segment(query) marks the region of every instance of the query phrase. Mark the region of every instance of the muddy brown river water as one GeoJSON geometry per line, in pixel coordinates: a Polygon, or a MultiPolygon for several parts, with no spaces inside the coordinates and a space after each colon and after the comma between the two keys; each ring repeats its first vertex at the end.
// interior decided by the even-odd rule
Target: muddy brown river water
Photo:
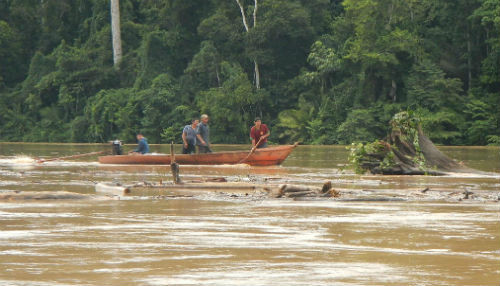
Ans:
{"type": "MultiPolygon", "coordinates": [[[[455,174],[443,177],[415,176],[411,177],[360,175],[342,169],[347,161],[347,151],[344,146],[299,146],[280,167],[218,166],[181,166],[181,176],[186,179],[224,177],[231,181],[284,183],[319,185],[329,179],[336,188],[374,193],[400,194],[409,200],[386,202],[377,201],[355,202],[328,200],[299,201],[251,196],[232,197],[216,194],[186,198],[131,197],[91,200],[56,200],[0,201],[0,285],[319,285],[500,285],[500,147],[440,147],[445,153],[473,168],[494,173],[489,175],[455,174]],[[414,196],[425,188],[445,190],[446,195],[421,200],[414,196]],[[464,191],[489,194],[485,197],[461,199],[464,191]]],[[[169,170],[162,166],[103,166],[98,164],[95,157],[39,164],[32,162],[34,157],[55,157],[103,150],[109,147],[104,145],[0,143],[0,193],[15,191],[67,191],[94,195],[94,183],[117,181],[128,182],[170,180],[169,170]]],[[[166,145],[152,145],[153,152],[169,152],[166,145]]],[[[221,146],[215,150],[247,149],[248,146],[221,146]]]]}

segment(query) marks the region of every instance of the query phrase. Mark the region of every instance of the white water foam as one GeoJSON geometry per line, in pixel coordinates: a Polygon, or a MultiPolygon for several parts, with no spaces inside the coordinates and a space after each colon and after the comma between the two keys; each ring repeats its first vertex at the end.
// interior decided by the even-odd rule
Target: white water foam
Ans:
{"type": "Polygon", "coordinates": [[[8,165],[27,164],[34,164],[38,162],[33,158],[29,156],[23,155],[17,155],[13,157],[6,157],[0,158],[0,165],[8,165]]]}

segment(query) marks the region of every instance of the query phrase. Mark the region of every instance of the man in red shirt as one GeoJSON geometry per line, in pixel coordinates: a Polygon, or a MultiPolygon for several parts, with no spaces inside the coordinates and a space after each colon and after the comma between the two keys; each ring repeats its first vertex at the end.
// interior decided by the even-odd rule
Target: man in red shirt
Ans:
{"type": "Polygon", "coordinates": [[[267,139],[270,135],[270,131],[266,124],[262,124],[260,117],[256,117],[254,121],[255,125],[251,128],[250,135],[251,139],[252,137],[252,146],[254,146],[258,143],[257,149],[258,148],[266,148],[267,146],[267,139]]]}

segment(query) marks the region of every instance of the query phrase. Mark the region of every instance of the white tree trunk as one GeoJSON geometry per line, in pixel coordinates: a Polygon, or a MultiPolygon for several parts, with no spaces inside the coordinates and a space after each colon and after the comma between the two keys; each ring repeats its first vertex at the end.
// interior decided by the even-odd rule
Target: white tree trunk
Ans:
{"type": "Polygon", "coordinates": [[[246,17],[245,13],[244,8],[239,0],[235,0],[239,7],[241,12],[242,18],[243,23],[246,31],[248,32],[249,30],[249,26],[248,26],[246,17]]]}
{"type": "MultiPolygon", "coordinates": [[[[259,66],[256,60],[254,60],[254,67],[255,83],[256,89],[260,89],[260,73],[259,66]]],[[[253,19],[254,21],[253,26],[255,29],[257,22],[257,16],[258,4],[258,0],[254,0],[254,5],[253,19]]]]}
{"type": "MultiPolygon", "coordinates": [[[[260,89],[260,72],[258,63],[255,58],[254,61],[254,78],[256,89],[260,89]]],[[[235,0],[238,5],[239,6],[242,17],[243,24],[245,28],[246,32],[249,32],[249,27],[244,8],[240,1],[241,0],[235,0]]],[[[253,26],[255,29],[257,21],[258,0],[254,0],[253,22],[253,26]]]]}
{"type": "Polygon", "coordinates": [[[258,8],[258,0],[254,0],[254,5],[253,20],[254,20],[253,27],[256,27],[257,19],[256,17],[258,8]]]}
{"type": "Polygon", "coordinates": [[[113,55],[114,67],[118,68],[122,57],[121,35],[120,26],[120,19],[119,0],[111,0],[111,10],[112,32],[113,55]]]}

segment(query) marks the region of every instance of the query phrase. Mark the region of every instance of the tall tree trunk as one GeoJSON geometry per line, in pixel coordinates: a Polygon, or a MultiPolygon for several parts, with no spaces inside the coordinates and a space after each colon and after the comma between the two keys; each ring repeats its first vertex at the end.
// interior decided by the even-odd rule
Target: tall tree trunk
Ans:
{"type": "Polygon", "coordinates": [[[219,73],[219,69],[217,65],[216,64],[215,69],[217,81],[217,85],[220,89],[221,85],[221,81],[219,73]]]}
{"type": "Polygon", "coordinates": [[[396,102],[397,98],[397,92],[396,94],[397,89],[397,85],[395,81],[393,80],[392,79],[391,85],[390,96],[393,102],[396,102]]]}
{"type": "Polygon", "coordinates": [[[260,89],[260,75],[259,66],[257,62],[257,61],[254,60],[254,69],[255,83],[256,89],[260,89]]]}
{"type": "Polygon", "coordinates": [[[468,24],[467,26],[467,58],[468,76],[468,90],[470,93],[472,82],[472,70],[471,72],[472,67],[471,58],[472,58],[471,51],[471,45],[470,32],[470,28],[468,24]]]}
{"type": "Polygon", "coordinates": [[[253,21],[253,26],[256,27],[257,19],[256,17],[258,8],[258,0],[254,0],[254,6],[253,19],[254,23],[253,21]]]}
{"type": "Polygon", "coordinates": [[[120,23],[120,19],[119,0],[111,0],[111,10],[112,32],[113,55],[114,67],[119,68],[119,63],[121,62],[122,54],[121,38],[120,23]]]}
{"type": "MultiPolygon", "coordinates": [[[[256,59],[254,59],[254,77],[255,85],[256,89],[260,89],[260,72],[258,63],[256,59]]],[[[241,0],[235,0],[238,5],[239,6],[242,17],[243,24],[247,33],[248,33],[250,28],[249,27],[247,19],[244,8],[240,1],[241,0]]],[[[257,21],[258,0],[254,0],[253,22],[253,26],[255,29],[257,21]]]]}
{"type": "MultiPolygon", "coordinates": [[[[258,63],[254,58],[254,69],[255,81],[256,89],[260,89],[260,72],[258,63]]],[[[253,26],[255,29],[257,22],[257,16],[258,4],[258,0],[254,0],[254,4],[253,19],[254,21],[253,26]]]]}

